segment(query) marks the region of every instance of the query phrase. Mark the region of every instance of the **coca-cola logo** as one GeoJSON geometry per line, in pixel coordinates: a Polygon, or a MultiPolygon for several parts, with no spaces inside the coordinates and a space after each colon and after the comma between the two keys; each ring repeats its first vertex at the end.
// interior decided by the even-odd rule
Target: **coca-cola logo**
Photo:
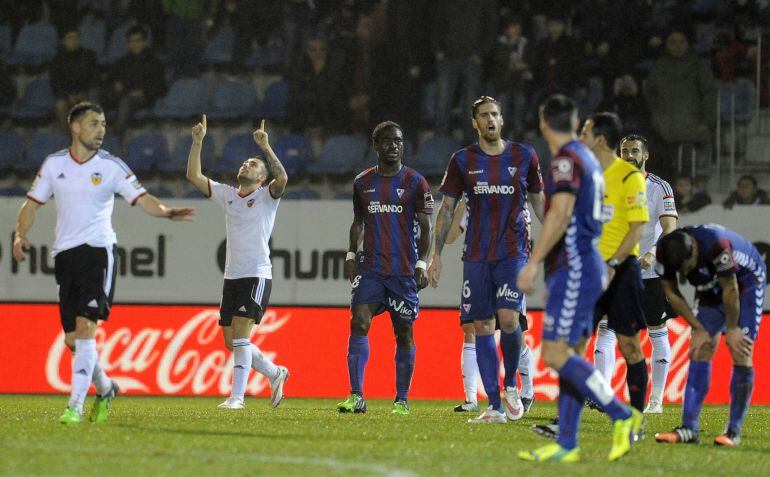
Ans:
{"type": "MultiPolygon", "coordinates": [[[[131,391],[142,394],[176,394],[188,389],[192,394],[229,394],[232,378],[232,353],[225,348],[218,323],[219,315],[217,309],[207,309],[198,313],[177,329],[169,327],[147,327],[136,329],[121,327],[107,333],[103,327],[97,329],[96,337],[101,366],[118,384],[123,391],[131,391]]],[[[69,374],[65,374],[67,360],[71,360],[71,355],[64,344],[63,332],[58,335],[50,346],[45,368],[46,378],[52,388],[59,391],[70,391],[69,374]]],[[[277,331],[291,319],[291,312],[280,315],[269,309],[258,326],[253,330],[251,339],[268,359],[274,360],[277,354],[263,346],[267,336],[277,331]]],[[[258,394],[268,386],[267,380],[260,373],[253,373],[248,385],[247,393],[258,394]]]]}

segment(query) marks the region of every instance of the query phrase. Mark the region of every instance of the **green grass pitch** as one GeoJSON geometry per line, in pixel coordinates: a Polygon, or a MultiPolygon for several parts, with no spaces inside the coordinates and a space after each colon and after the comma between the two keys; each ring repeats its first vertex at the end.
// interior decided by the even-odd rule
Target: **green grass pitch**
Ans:
{"type": "MultiPolygon", "coordinates": [[[[469,415],[452,413],[452,401],[414,401],[411,416],[391,416],[389,401],[370,401],[367,415],[341,415],[335,409],[336,400],[286,399],[278,409],[270,410],[266,399],[248,399],[245,411],[227,411],[215,409],[221,398],[154,398],[120,397],[114,401],[109,422],[99,425],[63,426],[57,421],[68,399],[64,396],[40,396],[0,395],[0,475],[39,476],[217,476],[286,475],[309,476],[416,476],[455,475],[471,477],[510,475],[619,477],[628,476],[770,476],[770,407],[752,407],[746,422],[741,446],[731,449],[714,447],[712,438],[722,431],[728,412],[727,406],[705,407],[702,418],[702,445],[665,445],[655,443],[652,437],[655,431],[669,430],[679,423],[679,405],[668,405],[662,415],[648,417],[648,437],[620,462],[612,463],[605,460],[611,437],[609,420],[595,411],[584,411],[580,437],[582,462],[575,464],[534,464],[515,459],[515,451],[537,447],[548,442],[530,431],[531,424],[545,423],[555,415],[555,405],[538,402],[523,420],[502,425],[470,425],[465,422],[469,415]]],[[[87,412],[93,400],[90,396],[86,403],[87,412]]]]}

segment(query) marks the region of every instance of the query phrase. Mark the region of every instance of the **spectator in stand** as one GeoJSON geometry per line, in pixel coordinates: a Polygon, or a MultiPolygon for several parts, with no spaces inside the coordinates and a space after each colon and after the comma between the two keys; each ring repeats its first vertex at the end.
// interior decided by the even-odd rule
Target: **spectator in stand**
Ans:
{"type": "Polygon", "coordinates": [[[633,75],[627,73],[616,77],[612,85],[612,96],[605,99],[605,101],[599,105],[598,110],[612,112],[623,118],[624,134],[634,133],[644,135],[648,135],[650,131],[649,114],[646,104],[640,93],[639,84],[633,75]]]}
{"type": "MultiPolygon", "coordinates": [[[[691,143],[697,146],[701,154],[708,155],[714,125],[716,120],[716,85],[711,70],[689,47],[688,39],[682,29],[673,29],[666,38],[666,54],[657,60],[649,74],[646,90],[646,97],[651,114],[653,129],[665,145],[664,157],[675,158],[680,143],[691,143]]],[[[660,173],[664,178],[673,171],[663,169],[660,173]]],[[[669,166],[675,161],[668,161],[669,166]]]]}
{"type": "Polygon", "coordinates": [[[343,66],[340,55],[330,55],[326,40],[320,37],[312,37],[306,41],[304,53],[289,80],[289,98],[288,113],[290,126],[293,130],[307,133],[312,136],[340,132],[346,117],[346,100],[342,74],[343,66]]]}
{"type": "Polygon", "coordinates": [[[540,97],[558,93],[572,96],[581,77],[581,69],[580,60],[582,56],[577,41],[566,33],[566,24],[565,19],[558,16],[550,16],[547,20],[548,37],[536,44],[533,51],[532,72],[534,79],[534,83],[541,90],[537,98],[533,98],[534,104],[538,104],[540,97]]]}
{"type": "MultiPolygon", "coordinates": [[[[494,47],[497,28],[497,2],[493,0],[445,0],[433,13],[433,50],[435,54],[437,73],[437,102],[435,130],[437,135],[449,134],[451,114],[454,103],[454,92],[461,84],[463,112],[480,93],[482,69],[482,62],[494,47]]],[[[470,130],[471,123],[464,118],[466,137],[475,136],[475,131],[470,130]]]]}
{"type": "Polygon", "coordinates": [[[129,52],[117,61],[111,71],[107,97],[105,103],[117,108],[118,114],[115,123],[115,130],[119,133],[123,132],[136,111],[145,108],[151,107],[155,101],[165,93],[166,89],[165,69],[162,63],[151,51],[148,45],[148,34],[144,28],[138,25],[130,28],[126,33],[129,52]]]}
{"type": "Polygon", "coordinates": [[[674,197],[677,210],[679,214],[695,212],[712,203],[711,199],[707,193],[695,190],[692,177],[686,176],[681,176],[676,180],[674,188],[674,197]]]}
{"type": "Polygon", "coordinates": [[[67,118],[69,111],[74,105],[87,100],[91,89],[97,86],[97,81],[99,77],[99,71],[95,52],[81,47],[79,34],[76,28],[64,30],[59,50],[52,60],[50,65],[49,74],[52,91],[56,100],[55,108],[59,127],[69,128],[67,118]]]}
{"type": "Polygon", "coordinates": [[[166,47],[170,61],[170,67],[173,79],[178,79],[184,77],[197,77],[200,72],[199,67],[204,49],[204,23],[209,17],[213,17],[218,2],[210,2],[206,0],[162,0],[163,9],[168,15],[166,22],[166,47]]]}
{"type": "Polygon", "coordinates": [[[737,184],[737,189],[730,194],[723,204],[726,209],[732,209],[734,205],[766,205],[770,204],[770,198],[765,190],[759,189],[756,179],[752,176],[748,175],[744,175],[739,180],[737,184]]]}
{"type": "Polygon", "coordinates": [[[502,106],[502,111],[508,120],[509,130],[507,136],[516,140],[520,140],[524,132],[524,120],[526,109],[526,102],[533,77],[528,63],[530,50],[528,38],[524,37],[521,19],[512,15],[505,22],[502,35],[498,37],[492,56],[491,73],[496,95],[502,106]]]}

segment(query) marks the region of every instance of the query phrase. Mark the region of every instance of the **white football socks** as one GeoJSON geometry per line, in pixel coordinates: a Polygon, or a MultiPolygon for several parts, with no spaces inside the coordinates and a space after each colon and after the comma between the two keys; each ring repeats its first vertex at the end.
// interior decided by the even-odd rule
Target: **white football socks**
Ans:
{"type": "Polygon", "coordinates": [[[654,401],[659,403],[663,403],[663,394],[665,389],[671,358],[671,350],[667,327],[662,329],[648,330],[649,338],[652,345],[651,368],[652,368],[651,379],[651,390],[650,401],[654,401]]]}
{"type": "Polygon", "coordinates": [[[470,402],[477,403],[477,383],[479,371],[476,356],[476,350],[475,343],[464,343],[462,348],[461,357],[461,365],[463,384],[465,395],[465,401],[470,402]]]}
{"type": "Polygon", "coordinates": [[[594,366],[603,376],[608,383],[612,383],[612,379],[615,369],[616,353],[615,349],[617,341],[616,333],[607,327],[607,320],[601,320],[598,324],[598,331],[594,349],[594,366]]]}
{"type": "Polygon", "coordinates": [[[98,360],[95,339],[76,339],[75,344],[76,350],[75,357],[73,361],[71,391],[70,398],[68,406],[73,407],[82,415],[83,404],[89,389],[94,372],[94,368],[98,360]]]}
{"type": "Polygon", "coordinates": [[[521,382],[521,397],[524,397],[528,399],[532,399],[534,394],[533,383],[534,371],[534,361],[532,358],[530,347],[526,346],[521,350],[518,371],[521,382]]]}
{"type": "Polygon", "coordinates": [[[279,369],[273,362],[266,357],[256,345],[251,344],[251,367],[263,375],[271,381],[272,381],[279,375],[279,369]]]}
{"type": "Polygon", "coordinates": [[[99,361],[97,356],[92,377],[92,381],[95,385],[96,391],[99,396],[103,396],[110,392],[112,388],[112,381],[105,372],[100,365],[99,361]]]}
{"type": "Polygon", "coordinates": [[[231,398],[243,402],[244,396],[248,381],[249,375],[252,365],[252,361],[251,344],[248,338],[232,339],[234,365],[233,378],[231,394],[231,398]]]}

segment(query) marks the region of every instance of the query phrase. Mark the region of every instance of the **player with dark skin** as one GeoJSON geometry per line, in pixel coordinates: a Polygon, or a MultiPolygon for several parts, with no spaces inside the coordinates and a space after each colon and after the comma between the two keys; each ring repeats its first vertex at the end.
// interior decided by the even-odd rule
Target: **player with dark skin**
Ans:
{"type": "MultiPolygon", "coordinates": [[[[380,132],[374,144],[374,148],[378,158],[378,174],[384,177],[393,177],[403,168],[402,161],[404,149],[404,143],[402,131],[395,127],[389,127],[380,132]]],[[[378,303],[356,305],[352,307],[351,336],[367,336],[372,318],[380,306],[378,303]]],[[[418,248],[418,260],[426,261],[429,252],[431,239],[431,223],[430,218],[427,214],[419,212],[415,214],[421,231],[417,240],[418,248]]],[[[405,349],[414,348],[413,328],[411,324],[396,320],[392,320],[394,332],[398,348],[405,349]]],[[[363,237],[364,225],[363,219],[354,219],[349,231],[349,251],[354,252],[358,250],[363,237]]],[[[420,290],[426,287],[428,283],[426,271],[421,268],[415,268],[415,280],[420,290]]],[[[346,260],[345,267],[348,278],[352,284],[357,274],[356,260],[346,260]]]]}

